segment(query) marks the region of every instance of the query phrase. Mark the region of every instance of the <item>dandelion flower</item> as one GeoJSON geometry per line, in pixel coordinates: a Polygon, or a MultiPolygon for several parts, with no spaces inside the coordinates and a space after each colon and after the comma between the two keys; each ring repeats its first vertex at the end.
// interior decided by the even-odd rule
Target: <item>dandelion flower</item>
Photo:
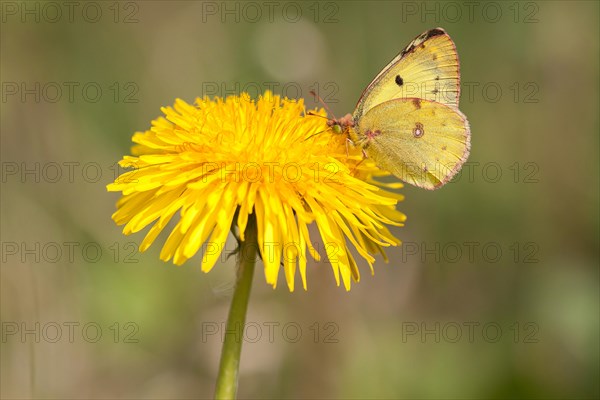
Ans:
{"type": "MultiPolygon", "coordinates": [[[[194,106],[178,98],[173,107],[161,108],[165,116],[154,120],[150,130],[133,134],[133,156],[126,156],[119,162],[122,167],[134,167],[107,187],[109,191],[121,191],[123,195],[112,217],[117,224],[124,225],[123,233],[128,235],[152,225],[139,247],[144,252],[178,212],[179,216],[160,253],[160,259],[180,265],[203,249],[201,270],[209,272],[219,259],[229,233],[234,227],[243,242],[250,216],[256,220],[258,250],[263,261],[266,282],[275,288],[280,268],[284,270],[289,290],[293,292],[297,268],[306,290],[306,267],[308,255],[318,261],[323,255],[329,258],[338,287],[341,280],[348,291],[352,280],[359,281],[360,274],[351,247],[372,267],[375,253],[384,254],[383,247],[400,244],[385,225],[402,225],[405,217],[394,208],[402,196],[386,190],[372,178],[382,174],[368,159],[363,161],[359,151],[346,143],[346,137],[328,130],[325,118],[306,114],[303,100],[283,99],[268,92],[254,101],[246,93],[221,99],[198,98],[194,106]],[[311,224],[316,225],[323,245],[318,247],[308,231],[311,224]]],[[[313,112],[324,117],[324,110],[313,112]]]]}

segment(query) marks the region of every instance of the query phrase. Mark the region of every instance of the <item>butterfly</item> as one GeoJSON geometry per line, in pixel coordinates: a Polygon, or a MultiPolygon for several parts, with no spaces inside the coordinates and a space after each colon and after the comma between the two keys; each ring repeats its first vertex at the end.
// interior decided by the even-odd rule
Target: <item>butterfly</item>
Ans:
{"type": "Polygon", "coordinates": [[[426,31],[417,37],[378,74],[363,92],[353,113],[338,119],[329,119],[328,124],[335,133],[346,133],[351,143],[362,148],[363,155],[371,159],[381,168],[388,171],[405,182],[429,190],[437,189],[451,180],[467,159],[470,151],[470,128],[466,117],[458,108],[460,92],[460,76],[458,56],[455,45],[448,34],[441,27],[426,31]]]}

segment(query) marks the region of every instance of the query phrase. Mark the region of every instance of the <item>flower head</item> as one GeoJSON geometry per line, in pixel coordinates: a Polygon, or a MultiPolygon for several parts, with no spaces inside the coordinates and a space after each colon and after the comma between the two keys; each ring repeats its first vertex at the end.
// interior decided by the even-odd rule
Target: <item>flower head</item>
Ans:
{"type": "Polygon", "coordinates": [[[384,225],[402,225],[405,217],[393,207],[402,196],[381,189],[371,177],[381,174],[370,161],[361,162],[360,152],[347,144],[344,135],[332,133],[328,127],[322,109],[306,116],[302,100],[283,99],[268,92],[255,101],[245,94],[224,99],[197,98],[195,107],[177,98],[174,107],[161,108],[165,116],[153,121],[151,130],[134,134],[132,156],[125,156],[120,164],[125,167],[135,167],[108,186],[108,191],[123,191],[112,219],[119,225],[124,224],[123,234],[138,232],[153,223],[140,246],[141,251],[146,250],[178,211],[180,217],[170,233],[160,253],[161,260],[182,264],[204,247],[201,270],[209,272],[218,260],[230,230],[237,227],[241,241],[251,213],[256,217],[259,251],[263,262],[266,281],[275,287],[281,265],[290,290],[294,290],[294,279],[298,267],[305,290],[307,255],[317,260],[325,253],[331,263],[337,284],[342,280],[348,291],[352,279],[359,281],[359,270],[350,249],[350,244],[372,266],[374,253],[383,253],[382,247],[399,244],[384,225]],[[313,242],[309,229],[310,224],[316,224],[323,244],[321,252],[313,242]]]}

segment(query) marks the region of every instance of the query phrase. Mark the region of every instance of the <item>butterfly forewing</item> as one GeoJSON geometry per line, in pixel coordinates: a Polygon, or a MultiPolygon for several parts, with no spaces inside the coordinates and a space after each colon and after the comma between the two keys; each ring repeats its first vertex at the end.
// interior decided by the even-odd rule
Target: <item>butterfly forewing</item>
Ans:
{"type": "Polygon", "coordinates": [[[458,109],[460,90],[459,63],[455,45],[447,33],[441,27],[424,32],[416,38],[395,58],[384,69],[369,85],[363,93],[357,105],[354,115],[356,120],[376,105],[392,99],[413,98],[420,98],[435,101],[458,109]]]}
{"type": "Polygon", "coordinates": [[[361,145],[369,157],[375,161],[379,167],[387,170],[405,182],[427,189],[435,189],[448,182],[458,171],[467,158],[470,150],[470,131],[467,119],[458,109],[435,101],[415,98],[411,99],[396,99],[384,102],[369,109],[350,133],[353,141],[361,145]]]}

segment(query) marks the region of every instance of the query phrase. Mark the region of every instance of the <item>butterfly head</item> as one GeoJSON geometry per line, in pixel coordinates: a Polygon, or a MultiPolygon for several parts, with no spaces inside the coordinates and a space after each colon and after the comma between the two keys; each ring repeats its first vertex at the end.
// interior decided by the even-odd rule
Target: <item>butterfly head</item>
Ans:
{"type": "MultiPolygon", "coordinates": [[[[338,134],[348,134],[350,128],[355,126],[355,120],[351,114],[346,114],[343,118],[338,118],[332,117],[334,118],[322,117],[327,119],[327,126],[331,129],[333,133],[338,134]]],[[[309,94],[313,95],[325,108],[329,114],[333,115],[322,98],[312,89],[309,94]]],[[[308,115],[318,115],[308,111],[308,115]]]]}
{"type": "Polygon", "coordinates": [[[349,129],[355,126],[355,122],[351,114],[347,114],[343,117],[339,118],[334,118],[327,120],[327,124],[335,134],[347,134],[349,131],[349,129]]]}

